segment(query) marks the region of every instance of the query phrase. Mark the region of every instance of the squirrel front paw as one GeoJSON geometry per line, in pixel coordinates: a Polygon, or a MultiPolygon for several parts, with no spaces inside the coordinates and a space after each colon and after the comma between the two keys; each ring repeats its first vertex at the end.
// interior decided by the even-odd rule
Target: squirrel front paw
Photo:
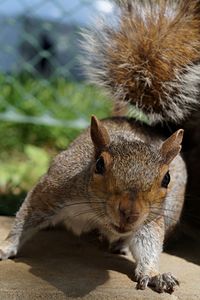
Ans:
{"type": "Polygon", "coordinates": [[[139,289],[144,290],[147,286],[151,286],[154,290],[160,293],[166,292],[170,294],[174,292],[175,286],[179,285],[179,281],[170,273],[162,273],[164,274],[159,274],[155,276],[151,277],[147,275],[141,276],[138,279],[136,288],[139,289]]]}
{"type": "Polygon", "coordinates": [[[0,246],[0,260],[6,260],[6,259],[15,257],[17,253],[17,248],[14,244],[6,242],[5,242],[1,245],[0,246]]]}

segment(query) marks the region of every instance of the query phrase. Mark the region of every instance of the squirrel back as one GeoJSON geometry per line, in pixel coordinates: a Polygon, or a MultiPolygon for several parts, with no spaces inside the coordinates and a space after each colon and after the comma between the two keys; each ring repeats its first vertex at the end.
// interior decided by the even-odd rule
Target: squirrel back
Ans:
{"type": "Polygon", "coordinates": [[[117,16],[110,26],[105,20],[100,22],[99,26],[93,30],[86,31],[84,35],[85,41],[82,45],[87,53],[85,64],[86,72],[91,82],[104,87],[115,101],[129,103],[135,106],[141,110],[148,116],[151,123],[166,122],[171,122],[180,125],[190,115],[193,110],[199,103],[200,64],[199,65],[200,53],[200,2],[195,0],[149,0],[145,1],[129,0],[120,0],[118,4],[117,16]]]}

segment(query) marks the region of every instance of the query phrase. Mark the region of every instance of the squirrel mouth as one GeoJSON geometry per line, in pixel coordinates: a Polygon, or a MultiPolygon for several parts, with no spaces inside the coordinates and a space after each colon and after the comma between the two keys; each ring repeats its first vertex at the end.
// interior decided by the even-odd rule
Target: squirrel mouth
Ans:
{"type": "Polygon", "coordinates": [[[131,231],[130,229],[126,228],[123,226],[117,226],[113,224],[111,224],[112,228],[117,232],[123,234],[123,233],[127,233],[131,231]]]}

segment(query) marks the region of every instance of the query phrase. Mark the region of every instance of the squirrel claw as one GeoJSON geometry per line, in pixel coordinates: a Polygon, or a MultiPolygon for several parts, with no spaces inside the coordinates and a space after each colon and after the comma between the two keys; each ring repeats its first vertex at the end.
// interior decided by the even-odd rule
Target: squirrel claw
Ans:
{"type": "Polygon", "coordinates": [[[175,286],[179,285],[179,281],[170,273],[165,273],[152,277],[149,283],[149,285],[153,287],[155,291],[156,291],[160,293],[166,292],[170,294],[171,294],[174,292],[175,286]]]}
{"type": "Polygon", "coordinates": [[[163,273],[165,274],[160,274],[156,276],[152,277],[149,283],[149,285],[153,287],[158,293],[162,293],[165,292],[171,294],[174,292],[174,289],[176,285],[179,285],[179,281],[170,273],[163,273]]]}
{"type": "Polygon", "coordinates": [[[4,260],[7,259],[7,256],[5,252],[0,249],[0,260],[4,260]]]}
{"type": "Polygon", "coordinates": [[[148,285],[150,278],[148,275],[144,275],[146,276],[142,276],[141,279],[140,277],[137,283],[136,289],[140,289],[142,290],[146,289],[146,288],[148,285]]]}
{"type": "Polygon", "coordinates": [[[6,246],[1,246],[0,249],[0,261],[3,260],[5,260],[9,258],[13,258],[15,257],[17,252],[16,247],[15,247],[12,245],[4,245],[6,246]]]}
{"type": "Polygon", "coordinates": [[[160,274],[155,276],[151,278],[147,275],[141,276],[138,280],[136,288],[139,289],[143,290],[146,289],[147,286],[151,286],[153,289],[159,293],[161,293],[165,292],[171,294],[174,292],[175,286],[179,285],[179,281],[170,273],[163,273],[165,274],[160,274]]]}

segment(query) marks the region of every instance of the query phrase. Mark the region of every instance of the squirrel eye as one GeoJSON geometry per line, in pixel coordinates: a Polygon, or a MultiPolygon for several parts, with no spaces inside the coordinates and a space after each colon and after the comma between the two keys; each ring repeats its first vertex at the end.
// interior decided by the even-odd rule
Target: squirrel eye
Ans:
{"type": "Polygon", "coordinates": [[[103,174],[105,171],[105,165],[103,157],[101,157],[97,160],[96,165],[95,173],[103,175],[103,174]]]}
{"type": "Polygon", "coordinates": [[[161,185],[163,188],[167,188],[170,181],[170,177],[169,170],[165,175],[162,181],[161,185]]]}

